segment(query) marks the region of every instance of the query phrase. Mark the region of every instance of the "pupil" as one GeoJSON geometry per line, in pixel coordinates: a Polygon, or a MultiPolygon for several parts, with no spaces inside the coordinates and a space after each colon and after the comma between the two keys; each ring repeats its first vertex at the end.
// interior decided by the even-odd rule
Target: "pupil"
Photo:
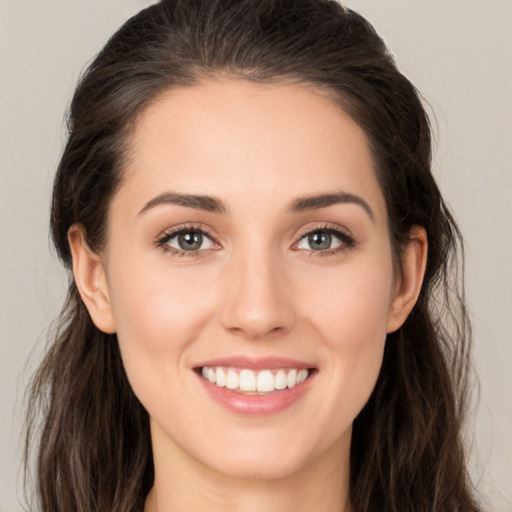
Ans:
{"type": "Polygon", "coordinates": [[[329,233],[321,232],[311,233],[308,237],[310,246],[313,250],[325,250],[330,248],[332,239],[331,235],[329,233]]]}
{"type": "Polygon", "coordinates": [[[196,232],[186,232],[188,233],[183,233],[179,235],[178,240],[180,248],[186,251],[199,250],[202,244],[202,238],[203,238],[201,234],[196,232]]]}

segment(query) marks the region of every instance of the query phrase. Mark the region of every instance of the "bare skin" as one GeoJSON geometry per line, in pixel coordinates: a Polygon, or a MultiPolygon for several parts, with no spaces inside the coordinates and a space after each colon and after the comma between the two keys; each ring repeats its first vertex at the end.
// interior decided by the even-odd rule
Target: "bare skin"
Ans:
{"type": "Polygon", "coordinates": [[[108,243],[100,255],[86,247],[80,226],[74,225],[69,231],[76,283],[96,325],[105,332],[117,332],[126,372],[135,393],[150,415],[156,481],[146,503],[146,512],[217,511],[350,512],[348,497],[349,459],[352,424],[373,390],[381,366],[386,334],[399,328],[417,300],[425,267],[427,242],[423,229],[413,228],[410,245],[405,248],[400,276],[394,272],[385,201],[378,184],[364,132],[321,93],[294,84],[260,85],[239,80],[212,80],[193,87],[168,91],[143,113],[136,128],[124,180],[110,207],[108,243]],[[272,374],[276,382],[279,363],[287,373],[307,367],[306,381],[259,395],[242,389],[242,372],[272,374]],[[230,369],[240,378],[240,388],[232,391],[207,376],[227,374],[230,369]]]}

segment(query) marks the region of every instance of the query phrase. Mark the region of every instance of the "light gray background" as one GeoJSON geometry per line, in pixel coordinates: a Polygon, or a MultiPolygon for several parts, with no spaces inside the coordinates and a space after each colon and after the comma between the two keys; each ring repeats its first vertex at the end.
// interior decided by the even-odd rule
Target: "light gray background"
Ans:
{"type": "MultiPolygon", "coordinates": [[[[490,511],[512,512],[512,336],[508,324],[512,319],[512,30],[512,0],[350,0],[345,3],[369,18],[393,50],[402,70],[411,78],[432,105],[438,124],[438,149],[435,162],[436,172],[447,200],[451,203],[467,240],[468,289],[475,330],[475,364],[481,383],[480,399],[469,434],[475,437],[471,466],[478,485],[491,504],[490,511]]],[[[32,350],[32,369],[45,339],[44,332],[60,306],[66,281],[57,260],[50,253],[48,239],[48,215],[51,181],[64,142],[64,114],[80,71],[122,21],[151,1],[143,0],[0,0],[0,387],[0,512],[21,511],[16,497],[19,475],[21,416],[20,409],[28,372],[24,366],[32,350]]]]}

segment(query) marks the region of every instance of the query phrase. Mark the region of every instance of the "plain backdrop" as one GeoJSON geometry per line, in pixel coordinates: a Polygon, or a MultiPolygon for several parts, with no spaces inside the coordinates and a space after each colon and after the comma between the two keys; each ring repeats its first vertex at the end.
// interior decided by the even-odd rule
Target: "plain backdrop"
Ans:
{"type": "MultiPolygon", "coordinates": [[[[434,168],[443,191],[461,226],[467,242],[467,285],[475,333],[475,366],[481,383],[480,396],[468,431],[474,438],[470,470],[493,512],[512,512],[512,335],[509,327],[512,317],[512,0],[347,0],[346,5],[362,13],[374,24],[393,51],[403,72],[414,82],[432,106],[438,141],[434,168]]],[[[16,495],[21,495],[20,444],[23,392],[30,372],[41,354],[46,330],[62,302],[66,278],[49,247],[48,234],[49,201],[52,179],[65,139],[64,115],[77,79],[82,69],[124,19],[152,2],[143,0],[0,0],[0,449],[0,512],[22,511],[16,495]]]]}

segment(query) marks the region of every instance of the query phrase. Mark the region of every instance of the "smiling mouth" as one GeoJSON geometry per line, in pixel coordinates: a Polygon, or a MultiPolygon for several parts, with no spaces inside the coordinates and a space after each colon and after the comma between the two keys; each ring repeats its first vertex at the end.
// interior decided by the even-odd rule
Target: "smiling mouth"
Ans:
{"type": "Polygon", "coordinates": [[[297,368],[265,369],[258,371],[237,368],[216,366],[209,367],[205,366],[197,368],[197,372],[206,380],[220,388],[225,388],[241,394],[250,395],[264,395],[293,388],[297,386],[308,379],[315,370],[312,368],[297,368]]]}

